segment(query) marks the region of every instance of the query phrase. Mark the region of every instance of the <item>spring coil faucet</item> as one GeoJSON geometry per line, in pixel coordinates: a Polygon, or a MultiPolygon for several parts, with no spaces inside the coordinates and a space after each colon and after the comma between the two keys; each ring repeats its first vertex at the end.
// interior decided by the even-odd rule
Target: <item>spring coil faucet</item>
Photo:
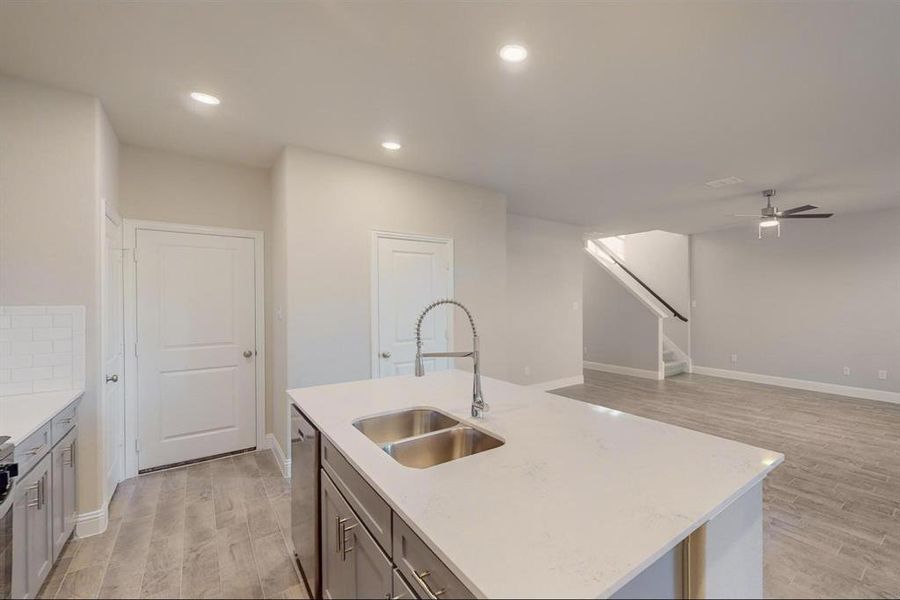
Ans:
{"type": "Polygon", "coordinates": [[[473,316],[466,306],[455,300],[447,298],[437,300],[426,306],[417,319],[415,329],[416,344],[415,377],[421,377],[425,374],[423,358],[461,358],[472,357],[474,362],[473,398],[472,397],[471,413],[472,417],[481,418],[489,409],[489,405],[483,401],[480,373],[479,350],[479,340],[477,330],[473,316]],[[434,308],[444,304],[455,305],[464,311],[468,318],[473,334],[473,350],[469,352],[438,352],[422,353],[421,325],[426,315],[434,308]]]}

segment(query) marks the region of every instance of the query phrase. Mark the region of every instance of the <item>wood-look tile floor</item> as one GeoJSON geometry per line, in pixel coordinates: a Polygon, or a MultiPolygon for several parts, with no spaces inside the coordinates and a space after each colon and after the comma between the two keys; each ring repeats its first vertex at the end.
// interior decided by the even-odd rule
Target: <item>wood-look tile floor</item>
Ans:
{"type": "Polygon", "coordinates": [[[281,475],[270,451],[259,451],[145,475],[120,483],[110,505],[110,522],[106,533],[81,540],[71,539],[40,593],[42,598],[305,598],[305,591],[294,570],[290,545],[290,485],[281,475]]]}
{"type": "Polygon", "coordinates": [[[585,370],[585,384],[561,389],[554,393],[784,453],[786,460],[767,478],[764,488],[765,521],[764,578],[767,598],[855,598],[900,597],[900,405],[688,374],[657,381],[585,370]]]}

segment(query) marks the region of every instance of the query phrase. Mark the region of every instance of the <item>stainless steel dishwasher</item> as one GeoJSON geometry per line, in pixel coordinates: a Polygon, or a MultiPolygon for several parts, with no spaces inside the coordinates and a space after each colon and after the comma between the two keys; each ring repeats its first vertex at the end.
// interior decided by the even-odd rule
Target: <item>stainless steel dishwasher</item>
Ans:
{"type": "Polygon", "coordinates": [[[320,456],[320,443],[318,431],[292,403],[291,415],[292,537],[295,549],[295,556],[309,594],[310,598],[321,598],[320,523],[319,482],[320,456]]]}

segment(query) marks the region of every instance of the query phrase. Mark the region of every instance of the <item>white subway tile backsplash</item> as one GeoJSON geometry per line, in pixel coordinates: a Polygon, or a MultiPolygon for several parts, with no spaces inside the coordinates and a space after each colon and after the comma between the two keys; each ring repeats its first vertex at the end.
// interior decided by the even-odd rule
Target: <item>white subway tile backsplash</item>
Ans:
{"type": "Polygon", "coordinates": [[[10,354],[6,355],[0,356],[0,368],[8,368],[6,369],[32,367],[33,365],[33,355],[29,354],[20,354],[14,355],[10,354]]]}
{"type": "Polygon", "coordinates": [[[11,369],[11,373],[10,382],[16,382],[33,381],[53,378],[52,367],[29,367],[27,368],[17,368],[11,369]]]}
{"type": "MultiPolygon", "coordinates": [[[[4,306],[0,307],[0,314],[11,315],[42,315],[47,313],[47,306],[30,305],[26,306],[22,305],[23,306],[4,306]]],[[[68,307],[59,307],[63,309],[68,307]]]]}
{"type": "Polygon", "coordinates": [[[0,384],[0,396],[5,396],[18,394],[31,393],[33,390],[33,382],[17,382],[15,383],[6,383],[0,384]]]}
{"type": "MultiPolygon", "coordinates": [[[[60,314],[58,315],[53,315],[52,318],[52,326],[55,327],[73,328],[73,319],[71,314],[60,314]]],[[[51,318],[49,316],[46,318],[51,318]]]]}
{"type": "Polygon", "coordinates": [[[52,352],[52,341],[41,341],[39,342],[12,342],[11,347],[10,354],[14,355],[27,354],[46,354],[52,352]]]}
{"type": "Polygon", "coordinates": [[[12,328],[8,329],[0,329],[0,341],[7,341],[11,342],[22,341],[31,341],[33,338],[33,329],[29,328],[12,328]]]}
{"type": "Polygon", "coordinates": [[[33,392],[45,392],[65,390],[72,388],[72,378],[62,378],[60,379],[51,379],[35,381],[33,383],[33,392]]]}
{"type": "Polygon", "coordinates": [[[58,340],[71,339],[73,336],[73,331],[71,327],[64,327],[54,328],[37,328],[33,329],[34,341],[51,340],[58,340]]]}
{"type": "Polygon", "coordinates": [[[83,306],[0,306],[0,396],[67,389],[84,386],[85,376],[85,310],[83,306]]]}
{"type": "Polygon", "coordinates": [[[42,354],[33,356],[33,366],[37,367],[48,366],[52,367],[72,364],[72,353],[55,353],[53,354],[42,354]]]}
{"type": "Polygon", "coordinates": [[[11,328],[44,328],[53,326],[54,317],[47,315],[30,316],[25,315],[21,316],[14,316],[10,317],[11,323],[11,328]]]}

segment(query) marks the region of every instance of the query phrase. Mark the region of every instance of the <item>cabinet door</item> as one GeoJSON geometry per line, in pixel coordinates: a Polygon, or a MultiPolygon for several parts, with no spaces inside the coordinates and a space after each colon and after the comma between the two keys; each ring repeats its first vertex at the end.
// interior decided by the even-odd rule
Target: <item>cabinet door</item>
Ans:
{"type": "Polygon", "coordinates": [[[324,472],[320,472],[321,481],[321,529],[322,541],[321,546],[322,594],[325,599],[342,599],[355,597],[351,584],[350,569],[341,551],[343,526],[349,523],[352,518],[352,513],[328,477],[324,472]]]}
{"type": "Polygon", "coordinates": [[[55,561],[75,527],[75,466],[76,436],[77,428],[68,433],[62,441],[53,449],[51,473],[52,477],[52,525],[53,557],[55,561]]]}
{"type": "Polygon", "coordinates": [[[323,594],[328,598],[390,598],[392,589],[392,565],[371,535],[357,517],[324,470],[322,474],[323,556],[323,594]]]}
{"type": "Polygon", "coordinates": [[[14,512],[13,597],[35,598],[52,566],[51,519],[51,508],[49,495],[51,491],[51,456],[47,455],[23,478],[17,484],[17,494],[13,508],[14,512]]]}
{"type": "Polygon", "coordinates": [[[51,484],[51,458],[48,454],[33,471],[39,472],[35,482],[39,485],[28,505],[28,584],[30,597],[36,597],[53,564],[51,534],[51,506],[50,502],[51,484]]]}
{"type": "Polygon", "coordinates": [[[64,517],[63,524],[64,542],[70,537],[75,528],[77,513],[76,501],[77,497],[77,482],[76,463],[78,444],[77,436],[79,430],[76,428],[66,437],[72,439],[68,444],[68,449],[63,458],[64,473],[63,480],[64,489],[63,496],[63,503],[64,517]]]}

